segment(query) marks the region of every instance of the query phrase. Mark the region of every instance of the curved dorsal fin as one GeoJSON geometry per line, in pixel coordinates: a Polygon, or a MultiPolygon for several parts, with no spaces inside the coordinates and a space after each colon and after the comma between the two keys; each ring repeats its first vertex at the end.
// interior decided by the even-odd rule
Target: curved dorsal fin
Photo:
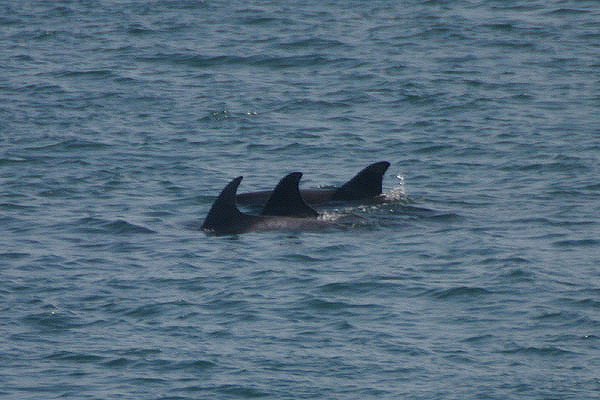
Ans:
{"type": "Polygon", "coordinates": [[[358,200],[366,198],[378,196],[382,193],[382,180],[384,174],[390,165],[386,160],[369,165],[362,170],[350,180],[340,187],[336,191],[333,195],[332,200],[358,200]]]}
{"type": "Polygon", "coordinates": [[[222,191],[213,204],[201,228],[202,229],[217,232],[229,227],[238,219],[243,215],[236,206],[236,195],[237,189],[243,177],[239,176],[231,181],[222,191]]]}
{"type": "Polygon", "coordinates": [[[318,213],[304,202],[300,194],[298,185],[303,173],[295,172],[287,175],[281,179],[268,200],[261,214],[264,215],[298,217],[317,217],[318,213]]]}

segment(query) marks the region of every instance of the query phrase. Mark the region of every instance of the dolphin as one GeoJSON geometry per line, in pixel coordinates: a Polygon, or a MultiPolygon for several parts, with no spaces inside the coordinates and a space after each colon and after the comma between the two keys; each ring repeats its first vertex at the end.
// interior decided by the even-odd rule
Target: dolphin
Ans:
{"type": "Polygon", "coordinates": [[[240,176],[232,180],[222,191],[213,204],[201,227],[202,230],[208,233],[219,235],[237,234],[256,231],[281,230],[312,230],[332,225],[333,222],[317,219],[318,213],[304,202],[300,194],[298,186],[302,173],[294,172],[283,177],[273,191],[260,215],[251,215],[243,213],[236,206],[236,195],[238,187],[244,177],[240,176]]]}
{"type": "MultiPolygon", "coordinates": [[[[351,179],[338,188],[326,189],[304,189],[300,191],[301,196],[304,201],[311,205],[326,203],[332,201],[341,201],[372,200],[376,199],[382,194],[382,182],[383,176],[390,165],[388,161],[380,161],[372,164],[366,167],[357,174],[351,179]]],[[[237,202],[240,204],[255,206],[264,205],[270,197],[273,191],[259,191],[257,192],[243,193],[237,195],[237,202]]]]}

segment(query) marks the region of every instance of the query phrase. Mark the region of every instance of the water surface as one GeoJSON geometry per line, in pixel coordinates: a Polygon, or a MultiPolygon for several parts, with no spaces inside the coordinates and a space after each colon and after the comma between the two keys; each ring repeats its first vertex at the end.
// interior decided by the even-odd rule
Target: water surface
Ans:
{"type": "Polygon", "coordinates": [[[600,114],[599,9],[594,1],[300,2],[77,1],[8,1],[0,5],[0,231],[3,237],[0,247],[0,396],[20,399],[83,398],[289,398],[588,399],[598,396],[600,360],[599,191],[600,114]],[[269,189],[287,172],[303,171],[303,188],[341,184],[369,163],[390,160],[383,188],[398,199],[386,205],[337,207],[329,211],[355,215],[363,222],[324,232],[270,232],[222,237],[207,236],[196,229],[220,190],[235,176],[244,175],[241,191],[269,189]]]}

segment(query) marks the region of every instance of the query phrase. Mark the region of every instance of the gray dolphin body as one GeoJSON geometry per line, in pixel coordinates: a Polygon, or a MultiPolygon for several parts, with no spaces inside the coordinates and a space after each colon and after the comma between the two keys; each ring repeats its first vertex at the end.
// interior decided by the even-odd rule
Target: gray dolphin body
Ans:
{"type": "Polygon", "coordinates": [[[243,213],[237,208],[236,201],[237,188],[242,180],[242,176],[233,179],[222,191],[213,204],[201,228],[208,233],[219,235],[237,234],[256,231],[283,230],[313,230],[331,226],[332,222],[317,219],[318,213],[305,203],[300,194],[298,186],[302,173],[294,172],[284,177],[272,192],[263,210],[261,215],[251,215],[243,213]]]}
{"type": "MultiPolygon", "coordinates": [[[[306,203],[313,205],[318,204],[323,204],[332,201],[346,201],[375,200],[381,197],[382,191],[382,182],[383,176],[390,165],[386,160],[369,165],[344,184],[338,188],[330,189],[306,189],[300,190],[300,194],[306,203]]],[[[260,206],[266,204],[273,191],[260,191],[240,194],[236,195],[238,204],[260,206]]]]}

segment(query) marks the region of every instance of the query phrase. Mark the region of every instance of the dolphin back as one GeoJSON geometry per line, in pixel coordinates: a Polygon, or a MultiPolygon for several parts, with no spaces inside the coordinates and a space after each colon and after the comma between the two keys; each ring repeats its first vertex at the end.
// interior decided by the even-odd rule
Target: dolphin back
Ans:
{"type": "Polygon", "coordinates": [[[240,212],[236,205],[236,195],[237,189],[243,177],[241,176],[232,180],[222,191],[213,204],[208,214],[205,219],[201,229],[208,232],[219,234],[242,233],[248,230],[252,223],[253,217],[240,212]]]}
{"type": "Polygon", "coordinates": [[[272,193],[262,211],[261,215],[276,216],[284,216],[300,218],[307,217],[317,217],[318,213],[306,204],[300,193],[299,186],[299,182],[302,176],[302,172],[295,172],[289,174],[282,178],[272,193]]]}
{"type": "Polygon", "coordinates": [[[367,166],[351,179],[336,190],[332,197],[332,200],[359,200],[379,196],[382,192],[382,184],[383,176],[390,165],[390,163],[386,161],[381,161],[367,166]]]}

